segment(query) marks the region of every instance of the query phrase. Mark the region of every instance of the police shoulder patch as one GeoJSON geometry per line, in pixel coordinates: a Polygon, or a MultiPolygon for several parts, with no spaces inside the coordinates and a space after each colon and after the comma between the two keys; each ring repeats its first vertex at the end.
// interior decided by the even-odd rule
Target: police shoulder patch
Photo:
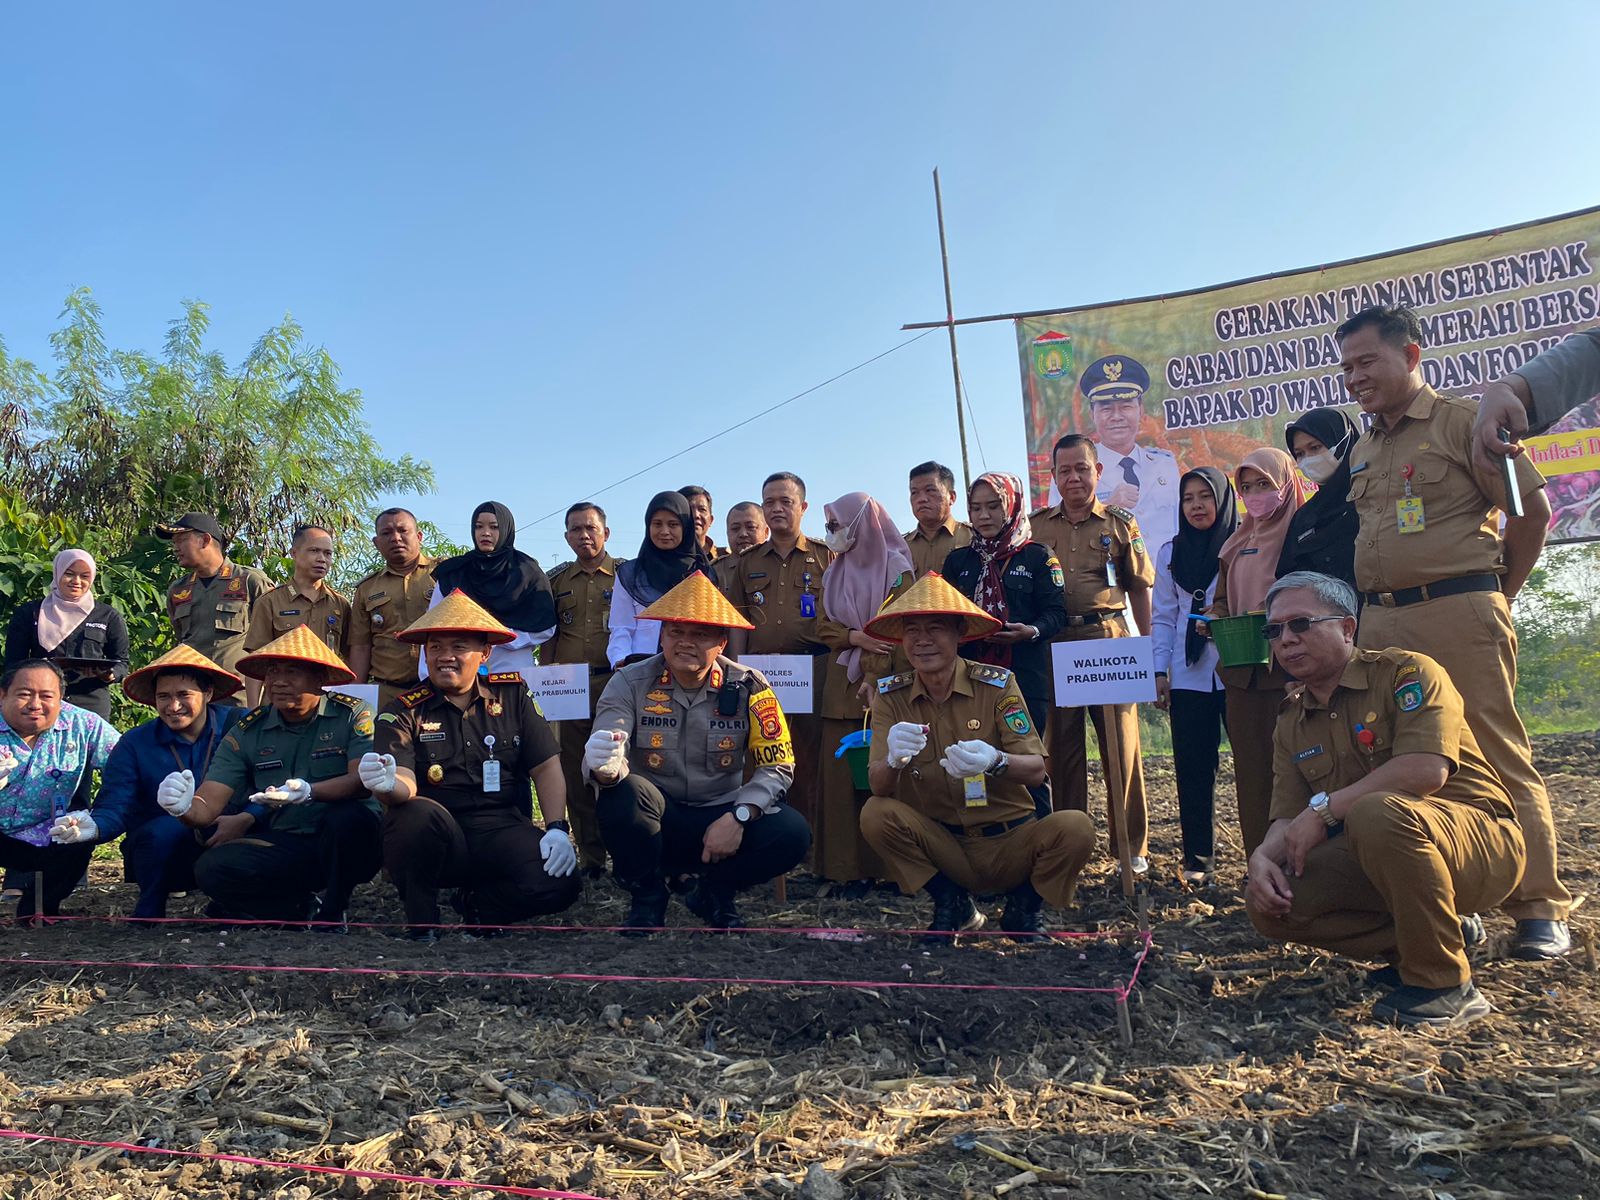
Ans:
{"type": "Polygon", "coordinates": [[[487,682],[494,684],[515,684],[526,686],[525,682],[521,674],[516,671],[491,672],[487,677],[487,682]]]}
{"type": "Polygon", "coordinates": [[[407,708],[414,708],[429,699],[436,694],[432,685],[426,682],[418,687],[398,696],[398,702],[407,708]]]}
{"type": "Polygon", "coordinates": [[[968,663],[969,677],[976,681],[1000,688],[1006,687],[1013,673],[1007,668],[981,663],[968,663]]]}
{"type": "Polygon", "coordinates": [[[1057,587],[1064,587],[1064,574],[1059,558],[1052,553],[1048,558],[1047,565],[1052,582],[1057,587]]]}
{"type": "Polygon", "coordinates": [[[915,677],[913,672],[905,672],[899,674],[887,676],[879,679],[877,686],[878,694],[888,694],[909,686],[915,677]]]}

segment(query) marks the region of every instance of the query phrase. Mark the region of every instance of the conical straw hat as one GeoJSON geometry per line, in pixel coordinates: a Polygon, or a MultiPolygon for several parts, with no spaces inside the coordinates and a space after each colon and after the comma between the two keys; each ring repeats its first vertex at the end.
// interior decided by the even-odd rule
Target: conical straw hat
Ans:
{"type": "Polygon", "coordinates": [[[162,670],[179,669],[193,673],[212,686],[215,700],[221,700],[232,696],[244,687],[244,680],[239,676],[223,668],[198,651],[185,644],[181,644],[125,677],[121,684],[126,697],[139,703],[154,707],[154,683],[162,670]]]}
{"type": "Polygon", "coordinates": [[[637,615],[642,619],[750,630],[756,628],[740,614],[702,572],[696,571],[643,610],[637,615]]]}
{"type": "Polygon", "coordinates": [[[435,607],[425,613],[397,635],[398,640],[412,644],[423,644],[429,635],[435,633],[462,633],[486,637],[490,644],[501,644],[514,640],[517,634],[499,623],[489,612],[458,588],[454,590],[435,607]]]}
{"type": "Polygon", "coordinates": [[[338,655],[302,624],[239,660],[238,670],[251,678],[264,679],[266,668],[274,661],[290,661],[319,666],[328,672],[324,684],[350,683],[356,680],[356,676],[338,655]]]}
{"type": "Polygon", "coordinates": [[[902,642],[905,618],[922,615],[951,615],[963,618],[962,642],[984,638],[1002,627],[1002,623],[982,610],[953,587],[939,573],[930,571],[868,623],[864,631],[870,636],[894,642],[902,642]]]}

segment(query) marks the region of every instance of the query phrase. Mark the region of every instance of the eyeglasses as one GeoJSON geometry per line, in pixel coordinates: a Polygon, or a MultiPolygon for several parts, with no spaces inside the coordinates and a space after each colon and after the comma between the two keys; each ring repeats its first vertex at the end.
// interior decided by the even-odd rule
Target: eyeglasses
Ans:
{"type": "Polygon", "coordinates": [[[1263,626],[1262,633],[1266,640],[1273,642],[1280,640],[1285,630],[1301,635],[1307,633],[1313,624],[1329,621],[1341,621],[1348,618],[1342,614],[1315,617],[1297,617],[1284,622],[1269,623],[1263,626]]]}

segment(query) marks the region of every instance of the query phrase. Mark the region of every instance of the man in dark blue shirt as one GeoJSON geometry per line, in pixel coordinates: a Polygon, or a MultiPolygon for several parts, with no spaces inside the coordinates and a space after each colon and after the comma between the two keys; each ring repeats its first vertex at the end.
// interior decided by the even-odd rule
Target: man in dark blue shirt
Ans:
{"type": "Polygon", "coordinates": [[[169,893],[194,887],[193,864],[203,849],[244,835],[259,815],[246,811],[220,816],[215,827],[200,834],[160,809],[156,797],[159,782],[175,770],[192,772],[196,781],[204,778],[218,744],[246,709],[217,702],[230,698],[243,687],[243,681],[187,645],[181,645],[124,679],[122,689],[130,699],[155,708],[159,716],[130,730],[119,742],[103,772],[101,785],[91,811],[73,811],[58,820],[50,833],[57,842],[88,841],[108,842],[126,833],[122,847],[127,875],[140,887],[134,918],[164,917],[169,893]]]}

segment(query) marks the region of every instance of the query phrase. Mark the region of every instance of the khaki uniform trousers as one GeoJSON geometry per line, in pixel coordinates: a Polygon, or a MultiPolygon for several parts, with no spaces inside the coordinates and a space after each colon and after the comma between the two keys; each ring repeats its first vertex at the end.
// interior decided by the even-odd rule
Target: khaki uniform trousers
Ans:
{"type": "Polygon", "coordinates": [[[1061,908],[1072,904],[1077,880],[1094,849],[1095,835],[1092,821],[1086,813],[1058,811],[992,837],[954,835],[943,825],[898,799],[873,796],[863,808],[860,825],[868,843],[883,856],[887,871],[905,894],[914,894],[938,872],[966,891],[984,894],[1007,892],[1028,881],[1046,902],[1061,908]]]}
{"type": "Polygon", "coordinates": [[[1441,665],[1466,701],[1466,720],[1487,759],[1512,797],[1527,846],[1527,867],[1521,882],[1502,907],[1514,919],[1566,920],[1572,896],[1558,878],[1557,838],[1545,783],[1534,766],[1528,736],[1515,706],[1517,640],[1506,600],[1499,592],[1482,592],[1443,597],[1395,609],[1367,603],[1360,618],[1358,645],[1363,648],[1397,647],[1428,655],[1441,665]]]}
{"type": "Polygon", "coordinates": [[[860,827],[861,806],[848,763],[833,753],[842,738],[861,729],[861,721],[824,718],[821,722],[821,756],[818,801],[812,820],[812,854],[815,873],[822,878],[837,882],[886,878],[885,866],[879,856],[866,842],[860,827]]]}
{"type": "Polygon", "coordinates": [[[561,763],[566,786],[566,813],[578,852],[580,868],[605,867],[607,856],[596,813],[596,792],[584,777],[583,768],[584,746],[593,729],[592,720],[568,720],[557,723],[561,763]]]}
{"type": "Polygon", "coordinates": [[[1264,839],[1271,824],[1269,817],[1273,791],[1273,744],[1278,715],[1286,697],[1287,675],[1275,667],[1260,666],[1251,668],[1221,668],[1218,673],[1224,683],[1227,730],[1230,741],[1240,830],[1246,861],[1264,839]]]}
{"type": "Polygon", "coordinates": [[[1521,874],[1525,856],[1522,834],[1516,823],[1463,804],[1372,792],[1357,799],[1346,819],[1345,831],[1309,852],[1303,876],[1289,880],[1293,895],[1292,912],[1281,918],[1249,908],[1255,927],[1270,940],[1300,942],[1351,957],[1396,961],[1404,984],[1428,988],[1455,988],[1472,977],[1457,915],[1491,909],[1511,893],[1521,874]]]}

